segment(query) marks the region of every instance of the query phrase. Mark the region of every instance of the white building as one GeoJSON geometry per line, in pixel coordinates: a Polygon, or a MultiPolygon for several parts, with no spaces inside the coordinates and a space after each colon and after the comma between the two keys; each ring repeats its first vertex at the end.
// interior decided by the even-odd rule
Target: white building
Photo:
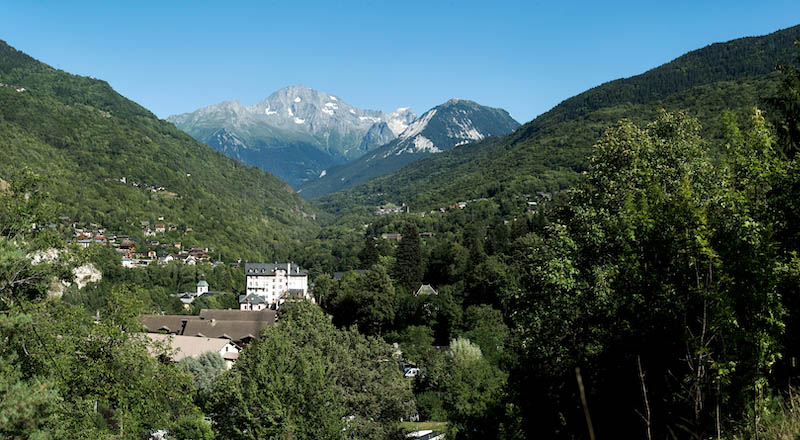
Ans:
{"type": "Polygon", "coordinates": [[[249,310],[247,299],[251,305],[255,296],[262,298],[267,308],[276,309],[288,298],[297,298],[312,299],[308,289],[308,273],[294,263],[267,264],[259,263],[246,263],[245,267],[246,283],[246,294],[240,297],[240,310],[249,310]]]}

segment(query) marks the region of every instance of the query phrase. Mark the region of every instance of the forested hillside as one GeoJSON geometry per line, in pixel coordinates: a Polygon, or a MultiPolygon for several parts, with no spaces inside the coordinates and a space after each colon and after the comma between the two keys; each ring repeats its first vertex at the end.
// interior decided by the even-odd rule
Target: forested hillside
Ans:
{"type": "Polygon", "coordinates": [[[147,110],[117,93],[104,81],[69,74],[46,65],[0,41],[0,142],[0,176],[8,180],[17,169],[27,167],[46,177],[46,188],[60,205],[54,214],[75,220],[98,223],[110,230],[131,234],[139,230],[140,221],[159,221],[192,227],[192,233],[182,238],[184,243],[212,247],[228,258],[287,258],[302,238],[315,228],[309,207],[287,185],[268,173],[241,164],[192,139],[169,123],[160,120],[147,110]]]}
{"type": "Polygon", "coordinates": [[[765,36],[744,38],[711,45],[684,55],[666,64],[634,77],[612,81],[568,99],[506,137],[479,142],[419,160],[399,171],[318,200],[321,207],[332,212],[392,202],[409,204],[412,208],[427,209],[477,197],[511,197],[517,194],[560,190],[574,184],[587,166],[586,158],[592,145],[604,130],[622,118],[638,121],[652,120],[662,108],[670,110],[686,109],[700,120],[705,137],[714,142],[719,139],[722,109],[731,109],[740,116],[747,114],[749,108],[774,93],[776,64],[791,60],[794,41],[800,38],[800,25],[765,36]]]}

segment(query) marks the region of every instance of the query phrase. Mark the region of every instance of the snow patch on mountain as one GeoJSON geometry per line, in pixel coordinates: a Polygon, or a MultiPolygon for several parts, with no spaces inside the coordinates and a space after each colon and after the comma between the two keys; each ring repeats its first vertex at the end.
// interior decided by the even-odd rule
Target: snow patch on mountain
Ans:
{"type": "Polygon", "coordinates": [[[472,141],[476,141],[484,139],[485,135],[483,134],[474,127],[471,120],[467,118],[460,118],[452,117],[452,122],[461,130],[454,130],[450,127],[448,127],[448,136],[452,138],[468,139],[472,141]]]}
{"type": "Polygon", "coordinates": [[[294,119],[295,124],[303,124],[305,121],[306,120],[296,117],[294,119]]]}
{"type": "Polygon", "coordinates": [[[388,115],[387,123],[392,132],[398,137],[403,131],[407,129],[410,123],[412,123],[416,116],[411,110],[410,108],[402,107],[388,115]]]}
{"type": "Polygon", "coordinates": [[[437,109],[432,109],[427,112],[420,118],[411,123],[399,136],[401,139],[405,139],[410,138],[417,135],[423,131],[427,126],[431,119],[436,115],[437,109]]]}

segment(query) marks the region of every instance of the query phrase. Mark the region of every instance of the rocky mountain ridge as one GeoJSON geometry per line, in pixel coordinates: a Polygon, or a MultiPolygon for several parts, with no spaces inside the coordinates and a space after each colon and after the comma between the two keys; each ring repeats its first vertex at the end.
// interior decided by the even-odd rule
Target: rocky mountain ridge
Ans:
{"type": "Polygon", "coordinates": [[[415,120],[394,140],[346,164],[327,170],[318,179],[312,180],[300,188],[299,193],[306,198],[313,198],[339,190],[394,171],[419,158],[494,136],[508,134],[520,126],[505,110],[483,106],[472,101],[460,99],[452,99],[429,110],[415,120]]]}
{"type": "Polygon", "coordinates": [[[168,120],[195,138],[230,156],[250,165],[254,165],[271,172],[295,187],[316,176],[327,167],[353,159],[396,138],[416,117],[409,108],[401,108],[389,114],[376,110],[362,109],[348,104],[334,95],[299,85],[282,88],[253,106],[244,106],[238,101],[227,101],[202,108],[190,113],[170,116],[168,120]]]}

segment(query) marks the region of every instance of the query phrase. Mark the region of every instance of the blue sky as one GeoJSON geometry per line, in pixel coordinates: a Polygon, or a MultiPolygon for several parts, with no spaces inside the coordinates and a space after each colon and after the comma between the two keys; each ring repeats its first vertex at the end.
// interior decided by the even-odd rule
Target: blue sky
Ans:
{"type": "Polygon", "coordinates": [[[380,1],[368,0],[307,2],[274,0],[223,2],[181,1],[132,1],[127,2],[19,0],[0,6],[0,39],[46,63],[70,72],[107,80],[117,91],[164,117],[235,98],[250,106],[283,86],[301,84],[336,95],[347,102],[360,107],[390,111],[398,107],[411,106],[418,114],[454,96],[505,109],[523,124],[574,94],[613,79],[634,75],[664,63],[684,53],[715,42],[771,32],[800,23],[800,1],[629,1],[609,3],[594,1],[380,1]]]}

